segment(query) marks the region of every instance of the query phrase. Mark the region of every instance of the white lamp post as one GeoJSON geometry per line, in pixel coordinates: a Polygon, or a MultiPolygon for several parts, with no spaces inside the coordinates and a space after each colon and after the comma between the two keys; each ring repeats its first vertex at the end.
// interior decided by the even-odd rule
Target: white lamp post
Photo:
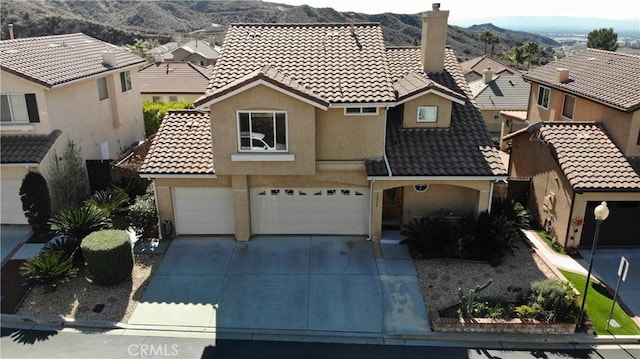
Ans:
{"type": "Polygon", "coordinates": [[[592,244],[587,276],[585,288],[583,294],[582,302],[579,316],[578,321],[578,327],[584,329],[584,309],[586,301],[587,296],[587,292],[589,288],[591,274],[592,270],[594,255],[595,247],[596,249],[601,223],[608,218],[610,212],[605,201],[604,201],[594,209],[594,214],[596,221],[596,226],[594,235],[594,239],[592,244]]]}

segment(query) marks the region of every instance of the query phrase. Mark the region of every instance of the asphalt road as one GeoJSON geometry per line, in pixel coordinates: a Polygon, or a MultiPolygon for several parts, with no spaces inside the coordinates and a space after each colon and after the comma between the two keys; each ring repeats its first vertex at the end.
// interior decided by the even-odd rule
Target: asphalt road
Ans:
{"type": "Polygon", "coordinates": [[[553,359],[582,358],[601,358],[621,359],[640,358],[640,345],[624,346],[611,345],[592,348],[567,345],[554,348],[536,348],[532,345],[523,344],[513,345],[513,349],[508,348],[494,349],[478,347],[461,347],[454,343],[434,343],[434,346],[414,346],[335,344],[265,341],[220,340],[183,338],[118,335],[61,331],[42,331],[15,329],[3,327],[1,331],[0,346],[0,357],[4,359],[15,358],[183,358],[301,358],[307,359],[326,358],[444,358],[448,359],[463,358],[467,359],[476,358],[508,359],[533,358],[553,359]]]}

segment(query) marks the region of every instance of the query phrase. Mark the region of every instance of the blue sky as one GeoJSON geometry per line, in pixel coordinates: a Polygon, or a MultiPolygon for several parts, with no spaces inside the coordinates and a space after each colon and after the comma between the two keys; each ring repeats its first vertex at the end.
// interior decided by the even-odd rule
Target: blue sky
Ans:
{"type": "Polygon", "coordinates": [[[370,14],[376,14],[386,12],[409,14],[421,12],[430,9],[433,2],[441,2],[441,10],[450,10],[449,23],[454,25],[465,20],[478,18],[487,19],[511,16],[555,16],[594,17],[612,19],[637,19],[640,27],[640,0],[546,0],[526,1],[486,0],[482,1],[456,0],[445,1],[387,0],[264,0],[266,1],[296,5],[306,4],[315,7],[331,7],[339,11],[352,11],[370,14]]]}

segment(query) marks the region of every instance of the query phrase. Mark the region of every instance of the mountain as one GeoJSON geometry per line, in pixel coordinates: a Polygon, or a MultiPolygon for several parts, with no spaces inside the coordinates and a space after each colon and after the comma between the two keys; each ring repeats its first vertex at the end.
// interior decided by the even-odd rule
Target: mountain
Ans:
{"type": "MultiPolygon", "coordinates": [[[[294,6],[258,1],[218,1],[194,0],[180,1],[160,0],[156,1],[102,0],[72,0],[68,1],[42,0],[25,1],[19,0],[3,0],[0,10],[1,38],[7,39],[7,25],[12,22],[16,37],[25,37],[78,32],[82,32],[102,40],[119,45],[134,43],[135,39],[156,39],[161,42],[180,41],[196,37],[201,38],[215,37],[217,42],[221,41],[225,25],[236,22],[253,23],[260,22],[264,23],[359,22],[379,22],[383,29],[387,45],[396,46],[418,45],[421,34],[421,14],[400,14],[386,13],[373,15],[338,12],[331,8],[314,8],[306,5],[294,6]]],[[[448,42],[462,60],[484,54],[484,43],[479,40],[479,34],[487,28],[502,40],[494,49],[497,56],[512,47],[529,41],[535,41],[548,46],[556,46],[553,40],[529,33],[511,31],[486,24],[467,28],[450,25],[448,42]]]]}

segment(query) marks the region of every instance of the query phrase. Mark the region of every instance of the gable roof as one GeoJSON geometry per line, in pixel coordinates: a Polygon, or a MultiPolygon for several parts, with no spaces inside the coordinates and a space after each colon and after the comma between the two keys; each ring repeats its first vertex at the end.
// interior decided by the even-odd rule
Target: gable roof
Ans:
{"type": "Polygon", "coordinates": [[[605,130],[596,122],[558,122],[554,121],[537,123],[529,127],[506,136],[505,139],[510,139],[521,135],[533,136],[549,146],[551,152],[574,190],[579,191],[625,191],[640,191],[640,176],[610,138],[605,130]]]}
{"type": "Polygon", "coordinates": [[[472,73],[482,76],[484,70],[491,68],[494,74],[519,74],[519,71],[508,66],[485,55],[478,57],[460,63],[461,70],[465,76],[472,73]]]}
{"type": "MultiPolygon", "coordinates": [[[[476,103],[480,109],[494,109],[498,110],[502,109],[511,110],[527,110],[529,100],[530,84],[524,81],[520,75],[499,75],[486,85],[481,80],[477,81],[481,87],[477,92],[475,96],[476,103]]],[[[469,85],[473,88],[473,84],[469,85]]]]}
{"type": "Polygon", "coordinates": [[[172,54],[179,50],[183,50],[192,54],[198,54],[208,59],[214,60],[218,58],[219,54],[219,48],[210,44],[206,41],[202,40],[192,40],[170,51],[172,54]]]}
{"type": "MultiPolygon", "coordinates": [[[[366,23],[348,24],[329,24],[232,24],[228,28],[219,58],[214,66],[213,74],[206,96],[268,65],[272,66],[312,93],[328,102],[335,103],[382,103],[396,101],[386,61],[382,30],[379,24],[366,23]]],[[[205,103],[209,100],[205,97],[197,103],[205,103]]]]}
{"type": "Polygon", "coordinates": [[[587,49],[537,68],[523,75],[525,79],[534,82],[594,101],[627,112],[631,112],[640,109],[640,56],[630,54],[594,49],[587,49]],[[562,83],[556,82],[556,73],[559,68],[569,69],[569,80],[562,83]]]}
{"type": "Polygon", "coordinates": [[[50,88],[76,80],[144,63],[144,59],[121,48],[80,33],[75,34],[34,37],[0,41],[0,69],[50,88]],[[103,63],[102,55],[104,51],[115,52],[116,66],[112,67],[103,63]]]}
{"type": "Polygon", "coordinates": [[[0,162],[3,164],[39,164],[44,158],[60,135],[61,130],[55,130],[48,135],[0,135],[0,162]]]}
{"type": "Polygon", "coordinates": [[[139,70],[140,93],[182,93],[203,94],[209,82],[209,78],[207,68],[187,62],[161,62],[150,64],[139,70]]]}
{"type": "Polygon", "coordinates": [[[213,176],[215,174],[212,148],[210,119],[208,111],[190,110],[170,110],[165,116],[141,167],[140,171],[142,175],[207,175],[213,176]]]}

